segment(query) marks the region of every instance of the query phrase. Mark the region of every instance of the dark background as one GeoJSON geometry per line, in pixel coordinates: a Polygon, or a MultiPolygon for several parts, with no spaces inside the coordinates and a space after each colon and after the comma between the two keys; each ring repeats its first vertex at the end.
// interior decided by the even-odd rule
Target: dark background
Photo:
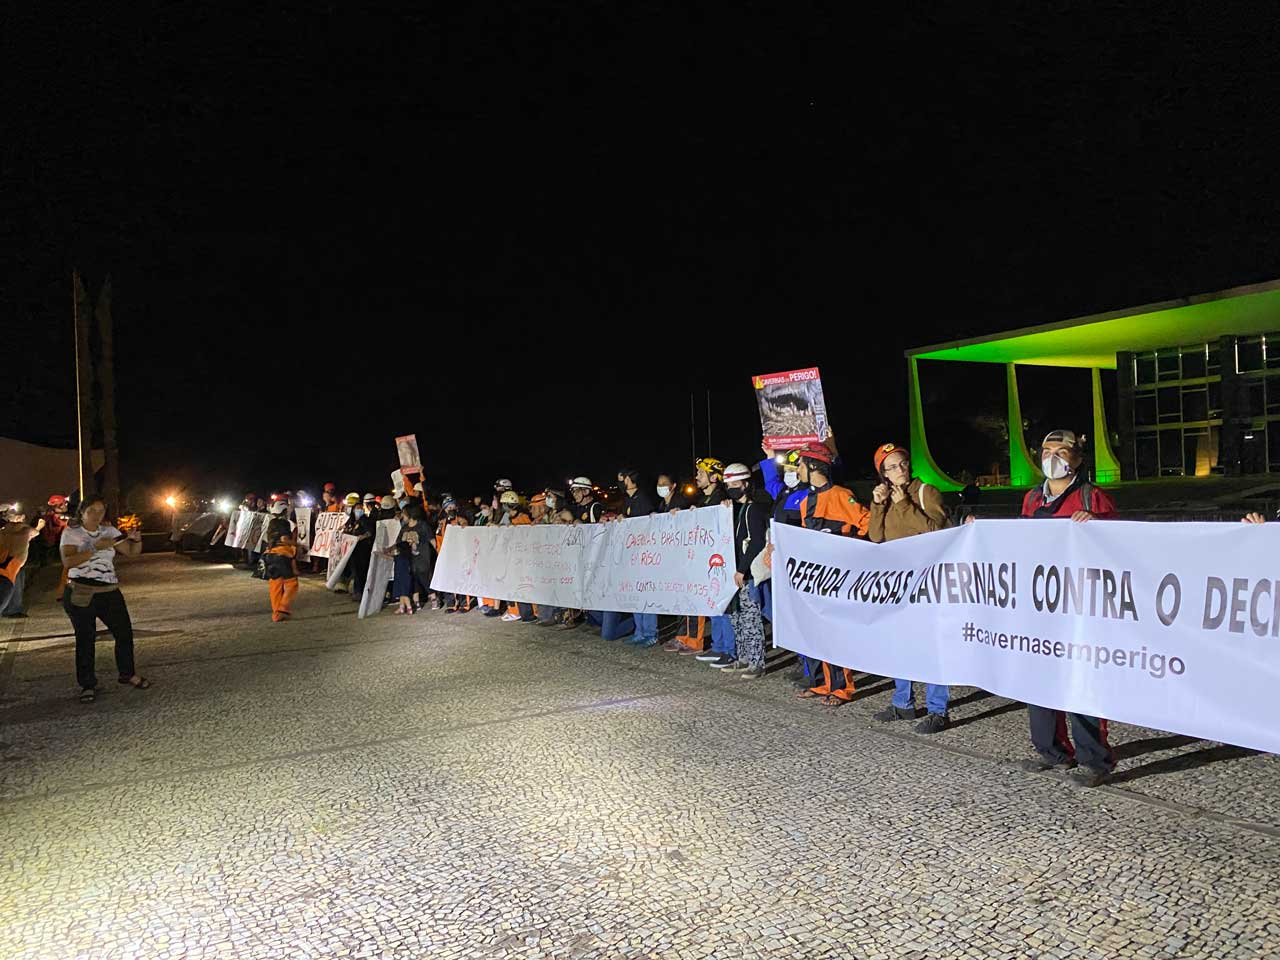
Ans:
{"type": "MultiPolygon", "coordinates": [[[[465,491],[508,475],[525,488],[583,472],[608,480],[624,464],[691,472],[690,392],[695,394],[697,452],[707,450],[706,392],[712,396],[711,451],[726,460],[757,458],[759,433],[750,375],[819,364],[833,426],[856,475],[879,442],[906,438],[905,348],[1276,277],[1276,20],[1272,4],[944,5],[836,17],[805,5],[741,5],[721,16],[683,4],[534,3],[436,5],[371,15],[339,3],[261,8],[37,4],[6,20],[0,320],[9,349],[0,434],[61,445],[74,442],[70,269],[81,269],[92,293],[112,274],[124,487],[184,485],[201,494],[319,485],[381,489],[395,464],[393,436],[416,431],[433,486],[465,491]]],[[[1004,415],[1002,371],[933,364],[925,379],[932,447],[945,468],[983,470],[993,455],[973,420],[1004,415]]],[[[1027,416],[1088,427],[1088,377],[1065,374],[1028,386],[1027,416]]]]}

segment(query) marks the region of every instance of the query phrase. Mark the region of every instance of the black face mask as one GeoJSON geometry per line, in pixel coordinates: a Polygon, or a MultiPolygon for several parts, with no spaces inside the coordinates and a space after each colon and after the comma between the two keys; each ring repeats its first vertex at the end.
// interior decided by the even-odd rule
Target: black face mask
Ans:
{"type": "Polygon", "coordinates": [[[725,489],[726,496],[730,499],[736,501],[742,497],[746,492],[746,486],[742,487],[726,486],[725,489]]]}

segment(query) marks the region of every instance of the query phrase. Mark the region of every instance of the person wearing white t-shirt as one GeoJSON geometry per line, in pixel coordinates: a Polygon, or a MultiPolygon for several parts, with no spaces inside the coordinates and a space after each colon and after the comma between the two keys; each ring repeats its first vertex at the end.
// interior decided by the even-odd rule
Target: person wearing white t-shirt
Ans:
{"type": "Polygon", "coordinates": [[[115,655],[119,682],[140,689],[149,688],[150,682],[135,672],[132,623],[116,575],[115,558],[118,553],[131,558],[141,553],[141,536],[136,530],[126,535],[104,521],[105,503],[101,497],[91,496],[80,505],[81,525],[67,527],[61,535],[60,554],[69,579],[61,601],[75,632],[77,679],[82,691],[80,697],[81,703],[93,703],[98,686],[95,669],[96,622],[100,619],[115,639],[115,655]]]}

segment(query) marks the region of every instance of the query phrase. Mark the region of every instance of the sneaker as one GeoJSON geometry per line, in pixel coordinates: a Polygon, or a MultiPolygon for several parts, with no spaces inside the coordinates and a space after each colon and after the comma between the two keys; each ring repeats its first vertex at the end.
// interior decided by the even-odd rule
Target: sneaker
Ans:
{"type": "Polygon", "coordinates": [[[656,637],[655,638],[638,641],[631,641],[631,645],[632,645],[638,648],[649,648],[657,645],[658,641],[656,637]]]}
{"type": "Polygon", "coordinates": [[[1019,767],[1026,772],[1037,773],[1049,771],[1068,771],[1075,768],[1076,764],[1074,760],[1066,760],[1059,762],[1053,762],[1041,757],[1027,759],[1020,762],[1019,767]]]}
{"type": "Polygon", "coordinates": [[[507,612],[509,613],[501,614],[501,620],[504,622],[514,622],[519,620],[520,618],[518,615],[507,612]]]}
{"type": "Polygon", "coordinates": [[[495,608],[484,608],[482,615],[486,617],[496,617],[502,615],[502,611],[495,608]]]}
{"type": "Polygon", "coordinates": [[[765,676],[765,670],[762,664],[744,670],[741,674],[741,679],[748,680],[752,680],[759,679],[765,676]]]}
{"type": "Polygon", "coordinates": [[[721,658],[722,654],[709,650],[697,652],[696,659],[701,662],[708,662],[715,661],[721,658]]]}
{"type": "MultiPolygon", "coordinates": [[[[738,661],[726,654],[719,654],[715,660],[707,661],[709,666],[713,668],[722,670],[733,666],[738,661]]],[[[701,660],[700,656],[698,659],[701,660]]]]}
{"type": "Polygon", "coordinates": [[[519,622],[530,624],[537,623],[539,622],[536,617],[518,617],[519,622]]]}
{"type": "Polygon", "coordinates": [[[1091,789],[1106,783],[1112,778],[1109,771],[1086,767],[1081,767],[1069,773],[1069,779],[1076,785],[1082,788],[1091,789]]]}
{"type": "Polygon", "coordinates": [[[739,673],[749,669],[749,665],[746,661],[736,660],[728,666],[723,668],[724,672],[729,673],[739,673]]]}
{"type": "Polygon", "coordinates": [[[686,649],[685,645],[676,640],[672,639],[663,644],[663,648],[664,652],[679,653],[682,649],[686,649]]]}
{"type": "Polygon", "coordinates": [[[909,720],[915,717],[914,709],[910,708],[901,708],[891,705],[873,715],[873,719],[882,722],[891,722],[899,720],[909,720]]]}
{"type": "Polygon", "coordinates": [[[919,734],[932,734],[940,732],[949,726],[949,717],[945,714],[939,714],[929,713],[921,722],[915,726],[914,731],[919,734]]]}
{"type": "Polygon", "coordinates": [[[703,653],[705,651],[681,643],[680,648],[677,652],[682,655],[691,656],[703,653]]]}

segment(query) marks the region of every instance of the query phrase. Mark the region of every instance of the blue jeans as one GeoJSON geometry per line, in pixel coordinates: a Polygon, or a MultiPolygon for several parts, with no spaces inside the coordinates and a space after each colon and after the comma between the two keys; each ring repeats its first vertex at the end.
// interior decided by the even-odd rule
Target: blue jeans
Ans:
{"type": "Polygon", "coordinates": [[[533,609],[533,603],[517,602],[517,606],[520,617],[523,622],[531,622],[536,620],[533,609]]]}
{"type": "Polygon", "coordinates": [[[635,626],[635,635],[633,639],[636,643],[656,641],[658,634],[658,615],[650,613],[635,613],[633,617],[635,626]]]}
{"type": "Polygon", "coordinates": [[[26,567],[24,566],[18,570],[13,582],[12,592],[7,602],[0,605],[0,615],[10,616],[23,612],[23,592],[25,579],[26,567]]]}
{"type": "Polygon", "coordinates": [[[761,613],[764,619],[772,623],[772,583],[771,579],[752,586],[753,595],[761,609],[761,613]]]}
{"type": "MultiPolygon", "coordinates": [[[[602,638],[609,641],[619,640],[632,634],[635,628],[635,621],[630,613],[610,612],[591,612],[600,617],[601,633],[602,638]]],[[[593,614],[588,614],[589,618],[593,614]]]]}
{"type": "Polygon", "coordinates": [[[710,617],[712,637],[711,651],[736,657],[736,641],[731,621],[727,615],[710,617]]]}
{"type": "MultiPolygon", "coordinates": [[[[926,706],[928,713],[942,715],[947,713],[949,701],[949,686],[944,685],[926,684],[926,706]]],[[[902,709],[914,709],[915,704],[912,680],[894,679],[895,690],[892,700],[892,706],[902,709]]]]}

